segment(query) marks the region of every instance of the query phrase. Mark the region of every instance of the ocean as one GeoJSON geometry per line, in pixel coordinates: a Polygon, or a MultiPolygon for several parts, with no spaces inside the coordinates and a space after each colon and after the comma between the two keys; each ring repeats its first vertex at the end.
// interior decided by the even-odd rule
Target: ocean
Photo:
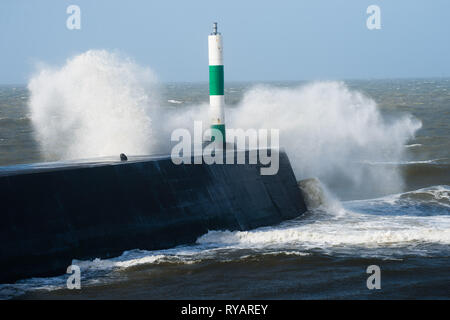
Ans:
{"type": "MultiPolygon", "coordinates": [[[[277,225],[244,232],[213,229],[193,244],[160,251],[130,250],[115,258],[72,262],[81,268],[81,290],[66,289],[67,275],[49,278],[23,279],[16,284],[0,284],[0,299],[344,299],[450,299],[450,79],[439,79],[355,80],[332,82],[227,82],[225,92],[229,125],[237,127],[270,127],[280,129],[280,143],[290,157],[299,185],[308,196],[308,212],[299,218],[277,225]],[[369,290],[367,268],[372,265],[380,266],[381,288],[369,290]]],[[[75,92],[42,85],[50,79],[37,78],[28,85],[0,85],[0,166],[117,154],[123,149],[130,154],[170,151],[170,128],[193,125],[191,120],[208,109],[208,83],[168,83],[142,87],[135,92],[136,83],[127,81],[128,96],[110,96],[122,91],[124,84],[89,85],[90,90],[75,92]],[[150,128],[137,135],[132,128],[146,126],[150,128]]]]}

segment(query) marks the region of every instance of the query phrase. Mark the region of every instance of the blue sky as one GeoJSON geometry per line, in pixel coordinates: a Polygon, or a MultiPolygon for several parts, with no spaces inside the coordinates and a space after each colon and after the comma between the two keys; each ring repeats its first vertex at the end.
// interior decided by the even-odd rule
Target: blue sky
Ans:
{"type": "Polygon", "coordinates": [[[134,59],[138,64],[151,67],[162,81],[208,81],[207,36],[211,31],[211,23],[217,20],[224,39],[225,71],[227,80],[247,81],[262,80],[308,80],[368,78],[431,77],[450,77],[450,1],[446,0],[302,0],[266,0],[182,1],[166,0],[154,1],[74,0],[70,1],[52,0],[0,0],[0,83],[26,83],[39,62],[61,66],[67,58],[90,49],[117,50],[134,59]],[[366,26],[366,8],[374,3],[381,8],[381,30],[368,30],[366,26]],[[68,30],[66,26],[67,14],[66,9],[71,3],[81,7],[81,30],[68,30]]]}

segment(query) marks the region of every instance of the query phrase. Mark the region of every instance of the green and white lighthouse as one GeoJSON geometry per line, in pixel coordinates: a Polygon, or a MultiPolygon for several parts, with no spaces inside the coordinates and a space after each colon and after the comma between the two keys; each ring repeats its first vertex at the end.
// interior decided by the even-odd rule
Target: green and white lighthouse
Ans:
{"type": "Polygon", "coordinates": [[[222,35],[217,30],[217,25],[216,21],[213,25],[213,32],[208,37],[209,61],[209,84],[210,106],[210,113],[211,129],[219,129],[223,136],[223,141],[225,144],[225,125],[224,108],[225,104],[224,99],[224,75],[223,54],[222,35]]]}

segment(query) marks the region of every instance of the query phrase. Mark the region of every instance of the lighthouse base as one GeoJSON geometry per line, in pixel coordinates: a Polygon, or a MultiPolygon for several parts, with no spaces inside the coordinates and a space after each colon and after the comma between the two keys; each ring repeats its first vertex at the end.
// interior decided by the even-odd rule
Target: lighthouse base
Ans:
{"type": "MultiPolygon", "coordinates": [[[[220,131],[222,135],[223,139],[223,141],[225,141],[226,133],[225,129],[225,125],[223,124],[214,124],[216,125],[211,125],[211,129],[215,129],[220,131]]],[[[214,136],[213,139],[211,140],[214,140],[214,136]]]]}

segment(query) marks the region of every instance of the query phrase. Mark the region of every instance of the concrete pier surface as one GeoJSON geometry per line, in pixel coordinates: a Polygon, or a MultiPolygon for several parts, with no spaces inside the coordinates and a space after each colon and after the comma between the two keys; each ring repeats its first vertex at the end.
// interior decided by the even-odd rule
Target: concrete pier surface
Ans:
{"type": "Polygon", "coordinates": [[[304,199],[286,154],[280,150],[279,157],[279,172],[274,175],[260,175],[261,164],[187,164],[175,165],[168,156],[130,157],[128,161],[101,161],[63,162],[38,165],[23,165],[0,167],[0,283],[10,283],[23,278],[63,275],[73,259],[109,258],[120,255],[123,251],[134,249],[154,250],[174,247],[178,245],[194,243],[198,237],[212,230],[246,230],[275,224],[297,217],[306,211],[304,199]]]}

